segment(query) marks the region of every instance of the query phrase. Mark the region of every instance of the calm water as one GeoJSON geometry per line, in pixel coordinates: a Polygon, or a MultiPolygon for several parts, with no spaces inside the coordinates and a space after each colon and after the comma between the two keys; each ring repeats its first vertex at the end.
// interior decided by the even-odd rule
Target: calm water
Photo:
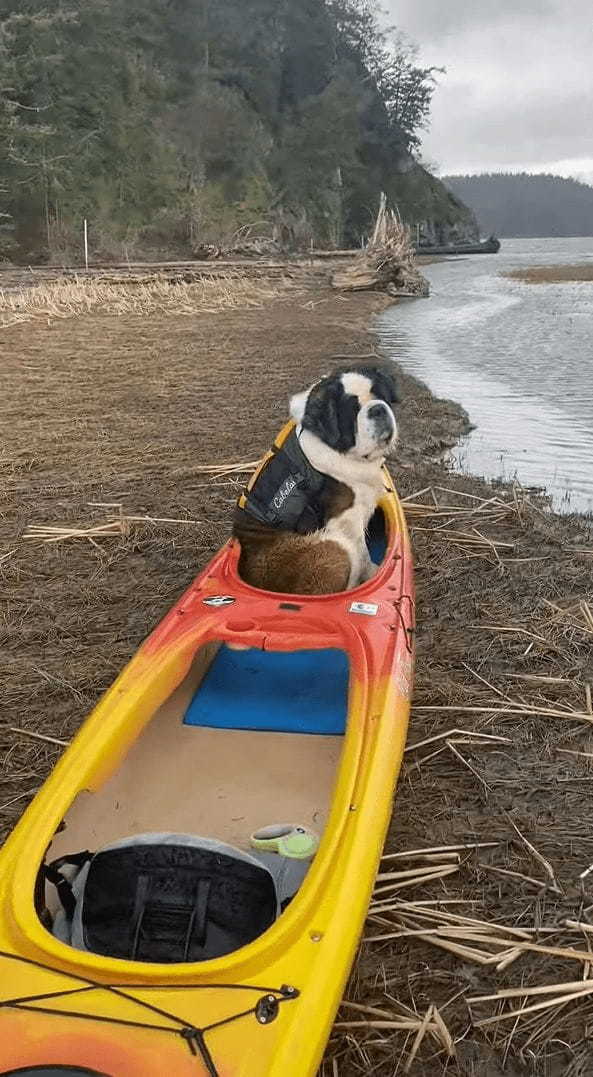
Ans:
{"type": "Polygon", "coordinates": [[[499,255],[480,255],[443,261],[422,268],[431,285],[431,299],[404,300],[381,316],[379,326],[382,345],[409,372],[424,381],[436,395],[458,401],[465,407],[477,429],[461,442],[454,455],[458,468],[490,477],[517,478],[523,485],[547,487],[558,510],[593,512],[593,282],[531,285],[502,278],[500,273],[511,268],[541,264],[593,262],[593,238],[571,239],[504,240],[499,255]]]}

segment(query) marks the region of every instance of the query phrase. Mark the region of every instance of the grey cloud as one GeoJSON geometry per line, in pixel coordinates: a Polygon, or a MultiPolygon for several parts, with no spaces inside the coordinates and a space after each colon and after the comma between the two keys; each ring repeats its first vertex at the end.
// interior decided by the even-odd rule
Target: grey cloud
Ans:
{"type": "Polygon", "coordinates": [[[491,26],[508,23],[514,23],[553,16],[556,5],[553,0],[498,0],[491,2],[480,0],[390,0],[386,9],[392,22],[403,29],[420,43],[436,42],[451,35],[461,38],[469,31],[475,28],[486,29],[491,26]]]}
{"type": "Polygon", "coordinates": [[[463,0],[389,0],[389,15],[400,29],[419,44],[421,61],[446,67],[434,96],[431,126],[422,146],[425,158],[438,162],[442,171],[521,168],[526,166],[548,168],[555,161],[574,161],[574,173],[590,171],[593,154],[593,13],[588,0],[463,0]]]}
{"type": "Polygon", "coordinates": [[[475,103],[471,87],[456,86],[436,111],[431,129],[425,141],[427,152],[437,156],[443,168],[447,170],[460,160],[472,160],[477,169],[482,162],[490,164],[498,159],[502,167],[540,160],[544,162],[566,158],[593,157],[593,147],[591,107],[584,94],[575,91],[554,100],[535,98],[518,102],[506,99],[503,95],[489,103],[475,103]],[[588,110],[589,123],[585,118],[588,110]]]}

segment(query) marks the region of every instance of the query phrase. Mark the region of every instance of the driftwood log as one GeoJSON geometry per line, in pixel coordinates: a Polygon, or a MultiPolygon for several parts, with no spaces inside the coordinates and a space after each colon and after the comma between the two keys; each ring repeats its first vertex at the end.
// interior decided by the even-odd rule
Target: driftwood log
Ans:
{"type": "Polygon", "coordinates": [[[393,211],[387,208],[385,195],[382,193],[380,206],[373,233],[368,244],[346,268],[341,268],[332,276],[332,286],[339,290],[355,291],[362,290],[383,290],[394,296],[426,296],[430,293],[428,283],[416,266],[414,250],[408,229],[393,211]]]}

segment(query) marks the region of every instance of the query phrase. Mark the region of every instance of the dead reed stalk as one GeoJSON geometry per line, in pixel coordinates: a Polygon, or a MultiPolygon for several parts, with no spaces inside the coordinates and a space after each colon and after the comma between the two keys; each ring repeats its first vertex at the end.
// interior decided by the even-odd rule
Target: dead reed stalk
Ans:
{"type": "Polygon", "coordinates": [[[16,291],[0,291],[0,329],[27,322],[40,320],[48,322],[96,312],[113,316],[161,314],[181,317],[204,313],[214,313],[238,307],[258,307],[278,296],[287,285],[281,280],[269,281],[231,274],[206,277],[197,281],[169,280],[157,277],[131,282],[125,279],[112,281],[101,278],[79,278],[51,281],[16,291]]]}

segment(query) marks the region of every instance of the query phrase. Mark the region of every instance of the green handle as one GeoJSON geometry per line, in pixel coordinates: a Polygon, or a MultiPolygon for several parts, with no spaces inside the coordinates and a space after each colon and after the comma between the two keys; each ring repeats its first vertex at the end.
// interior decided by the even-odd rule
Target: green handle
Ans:
{"type": "Polygon", "coordinates": [[[274,852],[285,857],[297,859],[309,859],[316,853],[319,843],[319,838],[315,833],[302,826],[290,825],[274,825],[260,829],[250,837],[250,844],[252,848],[262,851],[274,852]]]}

